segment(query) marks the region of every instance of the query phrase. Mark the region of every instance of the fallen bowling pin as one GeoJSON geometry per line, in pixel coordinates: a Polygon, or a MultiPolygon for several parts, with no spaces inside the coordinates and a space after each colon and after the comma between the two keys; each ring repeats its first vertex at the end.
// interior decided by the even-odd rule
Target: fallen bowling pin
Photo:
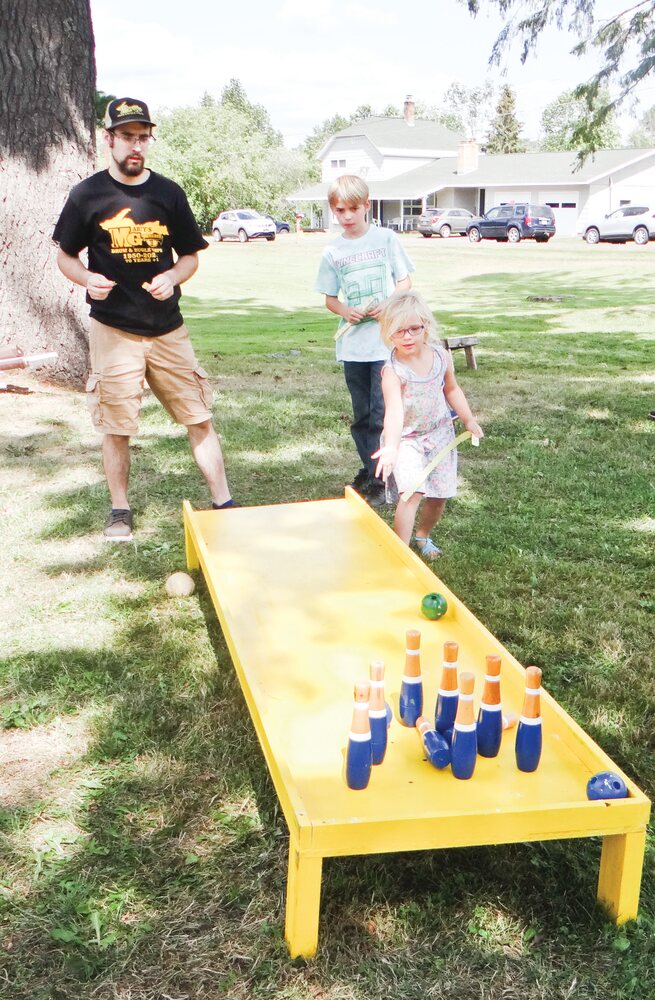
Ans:
{"type": "Polygon", "coordinates": [[[458,646],[456,642],[449,641],[444,643],[443,662],[442,673],[435,710],[435,728],[437,732],[445,733],[453,727],[457,712],[458,700],[459,695],[457,669],[458,653],[458,646]]]}
{"type": "Polygon", "coordinates": [[[497,655],[486,655],[486,668],[485,683],[477,721],[477,732],[478,754],[486,758],[492,758],[497,756],[501,742],[503,726],[500,686],[501,657],[497,655]]]}
{"type": "Polygon", "coordinates": [[[421,633],[417,630],[407,630],[406,635],[406,648],[405,669],[402,681],[399,702],[399,708],[400,720],[403,725],[414,728],[423,708],[423,691],[420,661],[420,643],[421,633]]]}
{"type": "Polygon", "coordinates": [[[359,790],[366,788],[370,778],[372,761],[371,732],[369,720],[369,708],[370,682],[356,682],[354,690],[354,708],[346,758],[346,778],[348,786],[352,789],[359,790]]]}
{"type": "Polygon", "coordinates": [[[459,679],[459,696],[457,713],[453,729],[453,735],[451,747],[451,766],[453,775],[459,779],[465,780],[471,778],[475,768],[477,753],[477,727],[474,716],[473,696],[474,684],[474,674],[469,672],[461,672],[459,679]]]}
{"type": "Polygon", "coordinates": [[[446,767],[450,762],[451,756],[450,747],[444,736],[438,733],[431,727],[429,722],[424,716],[420,716],[417,720],[416,727],[421,737],[423,747],[426,757],[433,766],[440,770],[446,767]]]}
{"type": "Polygon", "coordinates": [[[526,772],[534,772],[539,764],[542,748],[542,725],[540,705],[541,682],[542,672],[537,666],[529,666],[526,670],[526,687],[523,708],[518,725],[515,748],[516,763],[519,770],[526,772]]]}
{"type": "Polygon", "coordinates": [[[369,715],[371,739],[372,765],[378,765],[383,762],[387,747],[387,735],[388,731],[387,710],[384,697],[384,662],[380,660],[375,660],[370,662],[370,694],[369,715]]]}

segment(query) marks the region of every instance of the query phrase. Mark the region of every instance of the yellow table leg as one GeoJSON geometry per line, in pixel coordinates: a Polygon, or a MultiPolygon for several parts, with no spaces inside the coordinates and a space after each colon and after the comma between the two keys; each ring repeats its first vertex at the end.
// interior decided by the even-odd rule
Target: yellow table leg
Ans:
{"type": "Polygon", "coordinates": [[[285,937],[291,958],[301,957],[309,958],[314,956],[317,949],[322,867],[322,857],[305,855],[297,846],[293,838],[290,839],[286,904],[285,937]]]}
{"type": "Polygon", "coordinates": [[[644,858],[646,834],[645,830],[624,834],[608,835],[603,838],[597,896],[599,902],[618,925],[637,918],[641,879],[644,858]]]}
{"type": "Polygon", "coordinates": [[[189,522],[189,518],[192,510],[187,500],[183,502],[184,519],[184,527],[185,549],[187,568],[191,570],[199,568],[199,562],[197,552],[193,541],[189,522]]]}

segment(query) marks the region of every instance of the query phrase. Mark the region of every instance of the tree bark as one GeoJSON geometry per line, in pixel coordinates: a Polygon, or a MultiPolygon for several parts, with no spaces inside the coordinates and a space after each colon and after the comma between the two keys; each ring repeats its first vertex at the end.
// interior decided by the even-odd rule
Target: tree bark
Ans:
{"type": "Polygon", "coordinates": [[[0,7],[0,342],[23,348],[24,352],[58,351],[58,361],[47,369],[48,377],[69,384],[80,384],[88,368],[87,312],[81,290],[67,282],[56,266],[56,247],[52,240],[52,230],[71,187],[93,171],[95,158],[95,68],[94,43],[89,0],[21,0],[20,4],[2,0],[0,7]]]}

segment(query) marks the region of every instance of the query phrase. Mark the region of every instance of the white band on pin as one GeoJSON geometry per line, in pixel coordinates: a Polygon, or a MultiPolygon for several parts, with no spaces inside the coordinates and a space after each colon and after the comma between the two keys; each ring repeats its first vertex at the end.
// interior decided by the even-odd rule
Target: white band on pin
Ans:
{"type": "Polygon", "coordinates": [[[406,651],[406,655],[411,656],[420,656],[420,649],[411,649],[407,648],[406,651]]]}
{"type": "Polygon", "coordinates": [[[369,710],[369,717],[373,719],[383,718],[386,719],[386,709],[375,709],[369,710]]]}
{"type": "Polygon", "coordinates": [[[526,695],[537,696],[541,694],[542,692],[542,688],[540,687],[536,689],[530,688],[526,688],[525,693],[526,695]]]}
{"type": "Polygon", "coordinates": [[[370,686],[373,688],[381,688],[385,685],[383,680],[376,680],[374,681],[370,681],[370,686]]]}
{"type": "Polygon", "coordinates": [[[422,676],[411,676],[403,675],[402,680],[403,683],[407,683],[418,684],[422,683],[422,676]]]}
{"type": "Polygon", "coordinates": [[[454,697],[459,698],[459,689],[457,688],[449,690],[444,689],[440,688],[438,691],[439,696],[444,697],[454,697]]]}
{"type": "Polygon", "coordinates": [[[477,727],[477,723],[464,724],[455,722],[454,729],[458,731],[463,733],[472,732],[476,731],[477,727]]]}
{"type": "Polygon", "coordinates": [[[486,674],[485,677],[485,681],[498,683],[500,682],[500,676],[498,675],[490,675],[486,674]]]}
{"type": "Polygon", "coordinates": [[[486,711],[501,711],[502,707],[501,703],[492,704],[481,701],[480,708],[486,711]]]}
{"type": "Polygon", "coordinates": [[[363,742],[371,740],[371,733],[356,733],[351,731],[349,735],[349,739],[354,742],[363,742]]]}
{"type": "Polygon", "coordinates": [[[356,711],[367,711],[368,713],[369,707],[369,701],[365,702],[356,702],[354,707],[356,711]]]}
{"type": "Polygon", "coordinates": [[[520,723],[527,725],[534,726],[541,725],[542,721],[540,717],[536,718],[529,718],[521,715],[520,719],[520,723]]]}

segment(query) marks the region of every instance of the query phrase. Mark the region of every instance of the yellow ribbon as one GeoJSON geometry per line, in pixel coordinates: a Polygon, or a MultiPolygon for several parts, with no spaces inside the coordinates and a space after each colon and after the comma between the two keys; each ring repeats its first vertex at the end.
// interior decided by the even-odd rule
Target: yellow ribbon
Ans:
{"type": "Polygon", "coordinates": [[[428,476],[445,457],[448,453],[466,440],[471,439],[473,444],[478,445],[479,439],[473,436],[472,432],[467,430],[461,433],[457,436],[447,445],[441,449],[422,471],[419,477],[410,489],[406,490],[401,496],[402,502],[407,502],[423,483],[428,476]]]}

